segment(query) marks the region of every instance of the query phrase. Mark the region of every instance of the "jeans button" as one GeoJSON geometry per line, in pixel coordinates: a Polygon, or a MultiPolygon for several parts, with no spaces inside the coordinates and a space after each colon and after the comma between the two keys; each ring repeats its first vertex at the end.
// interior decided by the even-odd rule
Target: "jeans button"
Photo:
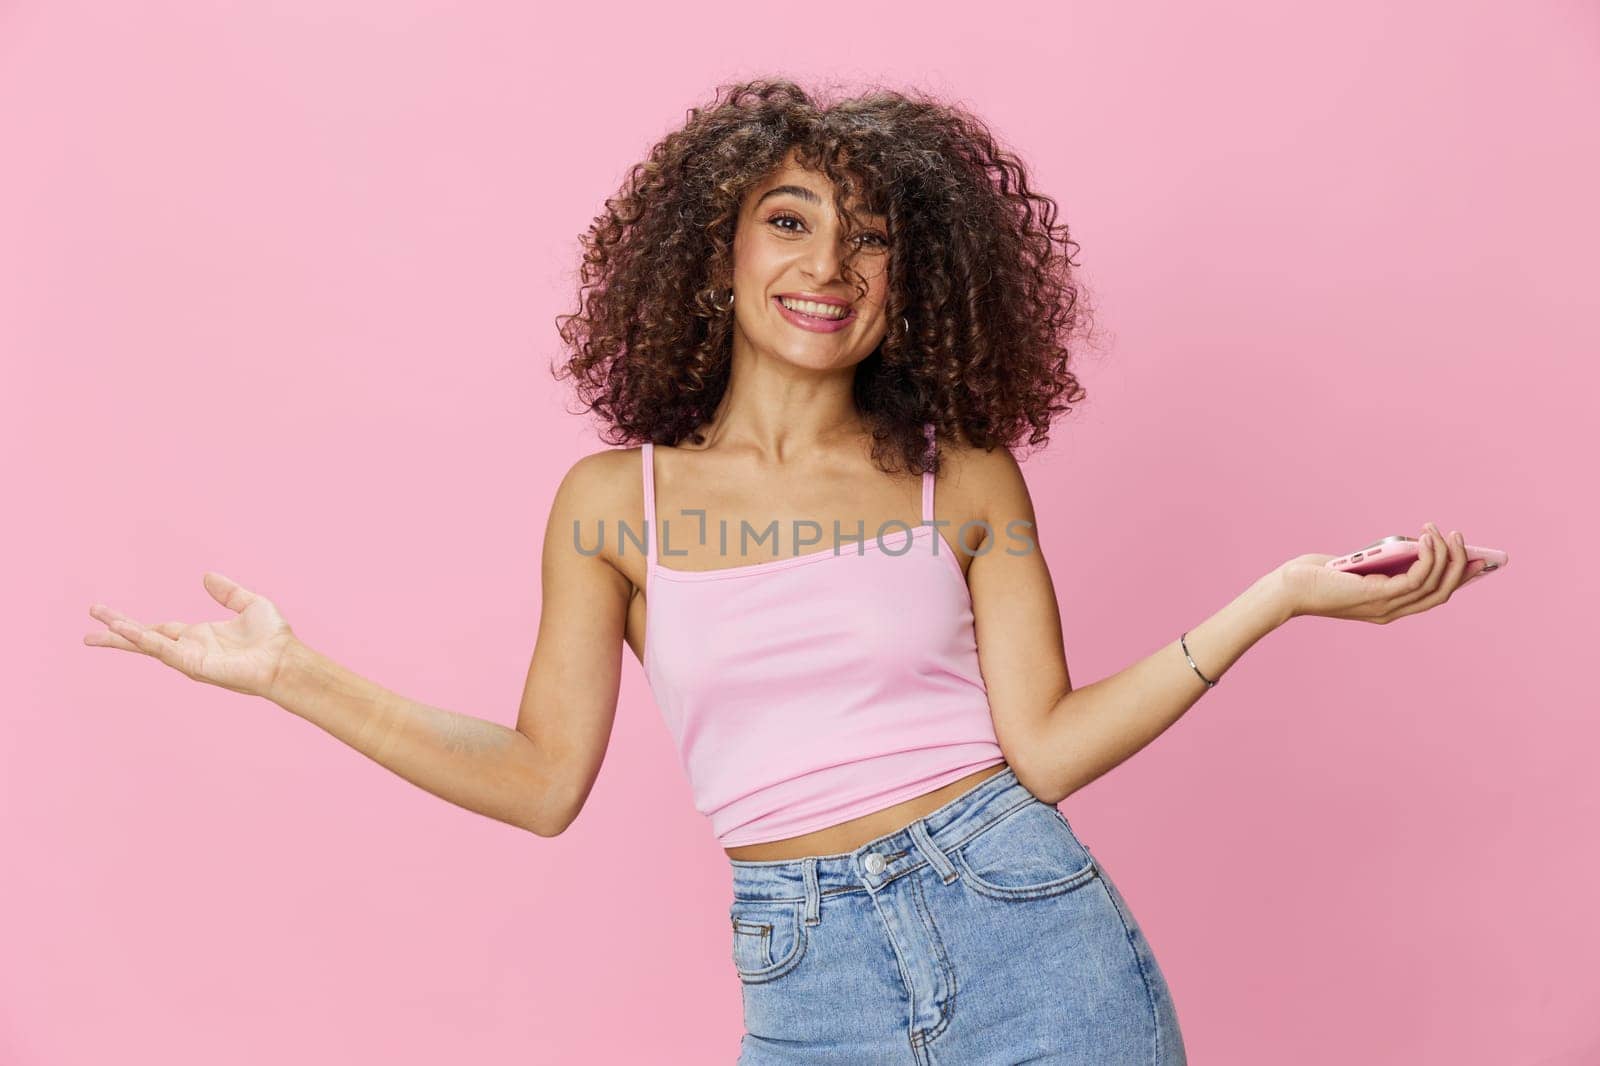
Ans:
{"type": "Polygon", "coordinates": [[[882,872],[885,868],[886,862],[883,856],[878,853],[871,853],[865,857],[865,867],[869,873],[876,875],[882,872]]]}

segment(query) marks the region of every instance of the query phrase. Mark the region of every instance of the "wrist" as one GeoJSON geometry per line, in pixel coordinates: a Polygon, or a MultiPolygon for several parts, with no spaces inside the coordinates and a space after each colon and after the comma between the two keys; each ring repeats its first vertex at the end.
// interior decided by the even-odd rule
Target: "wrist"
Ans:
{"type": "Polygon", "coordinates": [[[1291,587],[1284,569],[1280,567],[1261,577],[1252,585],[1249,594],[1255,601],[1269,629],[1276,629],[1298,615],[1296,593],[1291,587]]]}
{"type": "Polygon", "coordinates": [[[304,679],[313,671],[319,655],[297,638],[291,635],[281,649],[263,695],[272,702],[293,712],[290,702],[295,691],[304,687],[304,679]]]}

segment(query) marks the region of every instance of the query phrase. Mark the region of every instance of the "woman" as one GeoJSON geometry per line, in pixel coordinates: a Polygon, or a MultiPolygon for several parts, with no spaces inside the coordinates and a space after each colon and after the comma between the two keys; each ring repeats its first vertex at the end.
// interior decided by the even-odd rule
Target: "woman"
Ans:
{"type": "Polygon", "coordinates": [[[624,444],[576,462],[556,493],[546,532],[540,629],[516,729],[418,704],[359,677],[301,643],[269,601],[212,572],[205,587],[237,616],[220,623],[142,625],[99,604],[90,613],[108,627],[85,642],[149,654],[195,679],[272,699],[439,797],[546,837],[561,833],[580,812],[603,761],[619,686],[619,641],[638,656],[734,874],[730,937],[746,1015],[740,1063],[1178,1063],[1186,1059],[1172,998],[1147,941],[1109,877],[1054,805],[1145,746],[1182,715],[1259,638],[1298,614],[1385,622],[1437,606],[1481,567],[1430,524],[1423,556],[1399,577],[1328,572],[1328,555],[1301,555],[1260,578],[1219,612],[1146,659],[1081,690],[1070,686],[1053,590],[1012,446],[1045,440],[1052,419],[1084,394],[1068,367],[1067,341],[1084,324],[1065,225],[979,121],[949,105],[889,92],[822,105],[788,81],[738,85],[657,145],[587,236],[580,311],[561,324],[573,356],[559,369],[624,444]]]}

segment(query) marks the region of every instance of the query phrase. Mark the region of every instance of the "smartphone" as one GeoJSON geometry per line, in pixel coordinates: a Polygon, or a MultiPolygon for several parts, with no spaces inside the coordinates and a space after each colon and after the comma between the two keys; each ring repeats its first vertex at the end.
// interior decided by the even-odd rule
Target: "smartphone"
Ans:
{"type": "MultiPolygon", "coordinates": [[[[1325,565],[1329,568],[1355,574],[1379,574],[1391,576],[1403,573],[1415,563],[1420,554],[1420,540],[1413,536],[1392,535],[1374,542],[1355,552],[1331,560],[1325,565]]],[[[1485,560],[1487,565],[1477,574],[1462,584],[1468,584],[1480,577],[1505,567],[1509,558],[1505,551],[1469,545],[1465,548],[1469,565],[1472,560],[1485,560]]]]}

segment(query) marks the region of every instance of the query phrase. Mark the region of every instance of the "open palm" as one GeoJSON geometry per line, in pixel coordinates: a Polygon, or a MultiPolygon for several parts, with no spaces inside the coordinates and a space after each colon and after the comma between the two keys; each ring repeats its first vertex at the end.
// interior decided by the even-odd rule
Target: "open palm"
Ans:
{"type": "Polygon", "coordinates": [[[202,578],[206,590],[217,602],[236,613],[224,621],[191,623],[169,621],[146,626],[102,604],[92,604],[89,614],[106,625],[108,630],[85,635],[84,644],[139,652],[156,658],[191,678],[242,693],[267,695],[286,647],[295,639],[289,626],[271,601],[246,589],[217,572],[207,571],[202,578]]]}

